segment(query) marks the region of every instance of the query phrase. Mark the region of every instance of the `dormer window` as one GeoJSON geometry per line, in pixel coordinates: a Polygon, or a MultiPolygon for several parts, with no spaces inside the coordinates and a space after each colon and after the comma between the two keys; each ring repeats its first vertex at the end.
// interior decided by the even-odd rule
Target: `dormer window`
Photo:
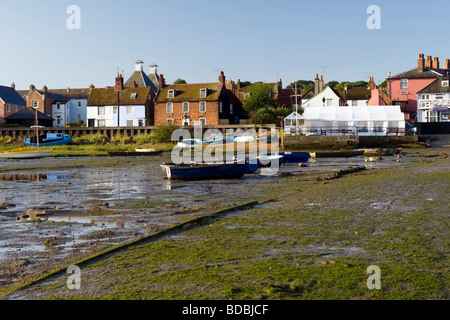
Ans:
{"type": "Polygon", "coordinates": [[[131,93],[130,95],[130,99],[136,99],[137,97],[137,93],[131,93]]]}
{"type": "Polygon", "coordinates": [[[173,90],[168,90],[168,98],[174,98],[175,94],[175,91],[173,90]]]}
{"type": "Polygon", "coordinates": [[[201,90],[200,88],[200,97],[205,98],[203,97],[207,97],[207,90],[206,88],[202,88],[201,90]]]}
{"type": "Polygon", "coordinates": [[[449,85],[449,80],[443,80],[442,83],[442,87],[448,87],[449,85]]]}

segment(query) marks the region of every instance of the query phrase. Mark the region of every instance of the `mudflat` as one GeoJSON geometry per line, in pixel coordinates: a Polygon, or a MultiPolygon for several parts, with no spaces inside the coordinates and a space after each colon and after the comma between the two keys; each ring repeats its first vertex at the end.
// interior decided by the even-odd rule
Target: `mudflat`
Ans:
{"type": "MultiPolygon", "coordinates": [[[[21,205],[11,193],[2,201],[5,207],[0,213],[2,223],[15,219],[16,236],[28,237],[29,243],[16,241],[16,250],[11,252],[12,243],[7,241],[9,232],[2,229],[0,234],[2,299],[300,299],[449,299],[448,252],[450,163],[447,145],[434,148],[405,150],[401,157],[384,157],[376,163],[365,162],[363,157],[336,164],[332,162],[323,167],[314,162],[305,167],[283,168],[276,177],[249,176],[233,181],[198,182],[189,184],[168,182],[155,169],[162,158],[152,160],[128,159],[100,166],[102,159],[88,160],[93,163],[74,163],[53,174],[64,176],[68,169],[73,170],[71,178],[35,181],[8,180],[9,185],[25,184],[31,190],[42,189],[42,182],[72,195],[73,201],[59,198],[45,202],[47,209],[32,216],[23,214],[21,205]],[[68,274],[64,270],[70,265],[80,266],[81,287],[74,290],[67,287],[68,274]],[[369,266],[380,267],[381,289],[368,289],[369,266]],[[146,237],[150,238],[107,253],[109,248],[146,237]],[[225,213],[214,215],[219,210],[236,207],[225,213]],[[241,209],[239,205],[251,202],[252,206],[241,209]],[[365,167],[361,170],[345,170],[349,167],[365,167]],[[208,215],[206,220],[190,221],[208,215]],[[73,216],[71,221],[57,218],[73,216]],[[58,271],[45,278],[53,269],[58,271]],[[32,280],[44,275],[37,283],[32,280]],[[86,190],[81,187],[89,180],[86,190]],[[181,228],[175,226],[189,222],[181,228]],[[161,235],[152,239],[151,234],[161,235]]],[[[20,171],[36,174],[44,169],[22,167],[20,171]]]]}

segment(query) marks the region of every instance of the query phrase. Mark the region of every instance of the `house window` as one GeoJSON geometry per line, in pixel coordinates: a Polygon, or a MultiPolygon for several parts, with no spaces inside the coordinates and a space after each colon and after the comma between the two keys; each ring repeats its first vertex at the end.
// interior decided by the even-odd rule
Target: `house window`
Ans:
{"type": "Polygon", "coordinates": [[[183,102],[182,108],[182,112],[184,113],[188,113],[189,111],[189,102],[183,102]]]}
{"type": "Polygon", "coordinates": [[[174,94],[175,96],[174,90],[169,90],[168,93],[168,98],[174,98],[174,94]]]}
{"type": "Polygon", "coordinates": [[[7,104],[6,111],[7,112],[9,113],[10,111],[10,106],[8,105],[7,104]]]}
{"type": "Polygon", "coordinates": [[[401,79],[400,84],[400,88],[403,89],[407,89],[408,87],[408,79],[401,79]]]}
{"type": "Polygon", "coordinates": [[[36,109],[38,108],[38,101],[37,100],[33,100],[32,103],[32,107],[36,109]]]}
{"type": "Polygon", "coordinates": [[[60,103],[58,102],[56,106],[58,111],[59,109],[60,111],[60,103]]]}
{"type": "Polygon", "coordinates": [[[206,102],[202,101],[199,103],[199,112],[206,112],[206,102]]]}
{"type": "Polygon", "coordinates": [[[173,104],[172,102],[168,102],[167,104],[166,102],[166,112],[167,114],[172,113],[173,113],[173,104]]]}
{"type": "Polygon", "coordinates": [[[130,95],[130,99],[136,99],[137,97],[137,93],[131,93],[130,95]]]}
{"type": "Polygon", "coordinates": [[[140,127],[144,126],[144,120],[143,119],[139,119],[138,122],[138,126],[140,127]]]}
{"type": "Polygon", "coordinates": [[[448,87],[449,85],[449,80],[443,80],[442,83],[442,87],[448,87]]]}
{"type": "Polygon", "coordinates": [[[173,125],[173,119],[167,119],[166,122],[167,125],[173,125]]]}
{"type": "Polygon", "coordinates": [[[438,100],[442,100],[443,98],[443,94],[436,94],[435,99],[438,100]]]}
{"type": "Polygon", "coordinates": [[[127,120],[127,127],[133,127],[134,125],[134,121],[132,120],[127,120]]]}
{"type": "Polygon", "coordinates": [[[374,121],[373,124],[373,132],[383,132],[384,130],[384,122],[382,121],[374,121]]]}
{"type": "Polygon", "coordinates": [[[127,106],[127,114],[133,114],[133,106],[127,106]]]}
{"type": "Polygon", "coordinates": [[[352,100],[352,106],[358,106],[358,101],[356,100],[352,100]]]}
{"type": "Polygon", "coordinates": [[[206,126],[206,118],[199,118],[199,122],[201,126],[206,126]]]}
{"type": "Polygon", "coordinates": [[[78,108],[81,108],[82,104],[81,101],[78,101],[78,108]]]}
{"type": "Polygon", "coordinates": [[[326,102],[326,106],[332,106],[333,103],[333,99],[327,99],[326,102]]]}
{"type": "Polygon", "coordinates": [[[103,106],[99,106],[98,109],[98,115],[100,116],[104,116],[105,114],[105,107],[103,106]]]}
{"type": "Polygon", "coordinates": [[[99,119],[98,122],[98,127],[105,127],[106,125],[105,124],[105,120],[103,119],[99,119]]]}
{"type": "Polygon", "coordinates": [[[16,104],[15,108],[15,112],[18,112],[18,106],[16,104]]]}
{"type": "Polygon", "coordinates": [[[233,104],[230,104],[230,114],[233,114],[233,110],[234,112],[233,108],[233,104]]]}
{"type": "Polygon", "coordinates": [[[219,112],[222,113],[223,111],[223,102],[220,102],[219,105],[219,112]]]}
{"type": "Polygon", "coordinates": [[[118,108],[119,107],[115,106],[113,108],[113,114],[117,114],[118,108]]]}
{"type": "Polygon", "coordinates": [[[206,88],[202,88],[201,90],[200,88],[200,97],[204,98],[205,97],[207,96],[207,90],[206,88]]]}

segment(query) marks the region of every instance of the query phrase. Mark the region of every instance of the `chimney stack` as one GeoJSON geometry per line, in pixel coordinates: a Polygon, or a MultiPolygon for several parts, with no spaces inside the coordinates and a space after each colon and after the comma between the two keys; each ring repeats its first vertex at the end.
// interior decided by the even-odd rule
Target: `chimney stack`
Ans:
{"type": "Polygon", "coordinates": [[[11,85],[11,88],[15,89],[15,84],[14,81],[11,85]]]}
{"type": "Polygon", "coordinates": [[[165,87],[166,85],[165,80],[163,75],[162,73],[159,77],[158,82],[159,80],[159,89],[161,89],[165,87]]]}
{"type": "Polygon", "coordinates": [[[316,74],[315,81],[315,95],[319,94],[319,79],[318,74],[316,74]]]}
{"type": "Polygon", "coordinates": [[[376,89],[375,82],[374,83],[374,78],[372,77],[370,77],[369,82],[369,89],[372,90],[376,89]]]}
{"type": "Polygon", "coordinates": [[[70,87],[67,87],[66,91],[69,93],[70,91],[70,87]]]}
{"type": "Polygon", "coordinates": [[[47,93],[48,89],[47,86],[44,85],[42,89],[43,92],[46,93],[47,93]]]}
{"type": "Polygon", "coordinates": [[[319,82],[319,93],[320,93],[322,92],[324,87],[324,83],[323,76],[321,76],[319,82]]]}
{"type": "Polygon", "coordinates": [[[419,72],[423,72],[424,71],[425,63],[424,55],[422,52],[420,55],[419,53],[418,62],[418,70],[419,72]]]}
{"type": "Polygon", "coordinates": [[[223,71],[220,72],[219,81],[220,85],[224,86],[226,85],[226,81],[225,81],[226,79],[223,71]]]}
{"type": "Polygon", "coordinates": [[[35,88],[35,87],[32,83],[29,88],[29,92],[31,93],[35,88]]]}
{"type": "Polygon", "coordinates": [[[450,59],[446,59],[444,67],[444,69],[448,69],[446,70],[450,69],[450,59]]]}
{"type": "Polygon", "coordinates": [[[439,69],[439,59],[438,57],[434,57],[433,63],[432,67],[434,68],[432,69],[439,69]]]}
{"type": "Polygon", "coordinates": [[[427,56],[426,61],[426,67],[428,68],[432,68],[432,56],[427,56]]]}
{"type": "Polygon", "coordinates": [[[95,87],[92,83],[89,87],[89,91],[91,94],[92,91],[95,87]]]}
{"type": "Polygon", "coordinates": [[[121,74],[117,74],[117,77],[115,79],[115,89],[118,90],[123,90],[124,87],[123,78],[121,74]]]}
{"type": "Polygon", "coordinates": [[[137,88],[138,86],[139,85],[135,82],[137,81],[133,81],[132,88],[137,88]]]}
{"type": "Polygon", "coordinates": [[[138,72],[142,72],[143,70],[143,64],[144,62],[140,60],[137,60],[135,63],[135,71],[138,72]]]}

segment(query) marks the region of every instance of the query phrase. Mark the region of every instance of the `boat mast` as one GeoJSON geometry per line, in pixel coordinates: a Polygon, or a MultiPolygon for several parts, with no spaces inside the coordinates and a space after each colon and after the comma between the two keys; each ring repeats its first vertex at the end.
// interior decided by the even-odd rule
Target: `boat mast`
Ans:
{"type": "Polygon", "coordinates": [[[38,151],[39,149],[39,136],[38,121],[37,109],[35,109],[35,117],[36,133],[36,140],[38,151]]]}

